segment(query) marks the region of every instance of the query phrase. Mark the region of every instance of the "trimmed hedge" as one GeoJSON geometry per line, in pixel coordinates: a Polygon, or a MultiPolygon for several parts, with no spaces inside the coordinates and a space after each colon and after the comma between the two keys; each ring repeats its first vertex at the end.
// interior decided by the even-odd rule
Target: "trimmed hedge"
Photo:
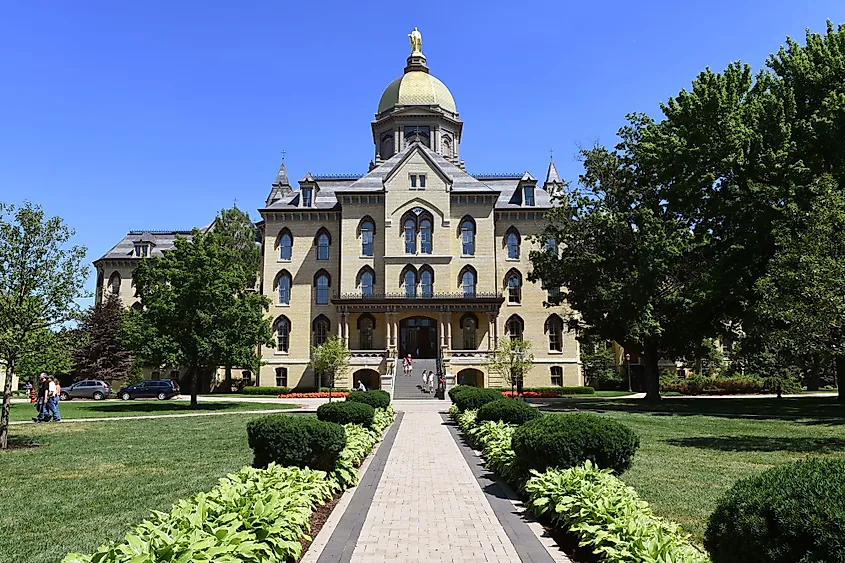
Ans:
{"type": "MultiPolygon", "coordinates": [[[[590,395],[595,394],[595,388],[587,386],[556,386],[552,387],[527,387],[522,390],[525,397],[553,397],[573,395],[590,395]]],[[[511,388],[500,388],[499,390],[507,395],[511,393],[511,388]]]]}
{"type": "Polygon", "coordinates": [[[368,404],[360,402],[341,401],[343,402],[337,402],[327,403],[319,406],[317,410],[317,418],[322,421],[331,422],[339,424],[359,424],[366,428],[372,428],[375,413],[375,409],[368,404]]]}
{"type": "Polygon", "coordinates": [[[600,469],[609,468],[619,475],[629,468],[639,444],[638,436],[629,428],[611,419],[590,413],[570,413],[566,414],[548,414],[524,424],[518,428],[513,437],[513,448],[516,455],[527,469],[533,469],[542,472],[552,468],[566,468],[578,466],[589,460],[596,464],[600,469]]]}
{"type": "Polygon", "coordinates": [[[468,389],[474,389],[475,387],[464,385],[457,385],[448,390],[448,394],[450,399],[454,403],[456,396],[464,391],[468,389]]]}
{"type": "Polygon", "coordinates": [[[331,471],[346,443],[346,436],[343,426],[309,417],[285,415],[269,415],[250,421],[247,426],[248,442],[254,453],[253,467],[264,468],[273,462],[280,465],[331,471]]]}
{"type": "Polygon", "coordinates": [[[370,405],[374,409],[380,408],[385,409],[390,405],[390,395],[388,392],[381,390],[369,390],[367,391],[351,391],[346,397],[346,401],[362,403],[370,405]]]}
{"type": "Polygon", "coordinates": [[[468,387],[456,393],[451,396],[454,403],[461,412],[467,410],[476,410],[488,403],[499,400],[504,398],[501,392],[495,389],[468,387]]]}
{"type": "Polygon", "coordinates": [[[705,543],[714,563],[744,563],[752,561],[763,563],[845,563],[845,461],[810,459],[773,468],[757,476],[740,480],[721,498],[710,517],[705,535],[705,543]]]}
{"type": "Polygon", "coordinates": [[[536,418],[542,416],[542,412],[520,400],[512,399],[501,399],[485,404],[478,410],[477,419],[479,422],[488,421],[499,421],[510,424],[521,425],[536,418]]]}
{"type": "Polygon", "coordinates": [[[287,394],[291,392],[291,389],[287,387],[255,386],[247,386],[242,389],[240,393],[247,395],[263,395],[274,396],[282,394],[287,394]]]}

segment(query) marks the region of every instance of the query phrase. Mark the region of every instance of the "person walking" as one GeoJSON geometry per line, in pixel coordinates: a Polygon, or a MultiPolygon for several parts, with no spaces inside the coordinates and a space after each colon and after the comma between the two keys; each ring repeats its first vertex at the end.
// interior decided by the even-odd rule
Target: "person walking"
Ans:
{"type": "Polygon", "coordinates": [[[53,385],[53,394],[50,399],[49,410],[53,418],[53,422],[59,422],[61,419],[59,409],[59,405],[61,390],[61,386],[58,377],[49,377],[53,385]]]}
{"type": "Polygon", "coordinates": [[[45,373],[40,373],[38,381],[38,397],[35,404],[38,415],[31,420],[36,423],[45,421],[49,416],[48,407],[50,387],[49,388],[50,383],[45,373]]]}
{"type": "Polygon", "coordinates": [[[411,354],[407,354],[403,361],[404,376],[410,377],[412,370],[413,362],[411,354]]]}
{"type": "Polygon", "coordinates": [[[426,391],[427,379],[427,371],[423,369],[421,371],[422,385],[422,389],[424,393],[426,391]]]}

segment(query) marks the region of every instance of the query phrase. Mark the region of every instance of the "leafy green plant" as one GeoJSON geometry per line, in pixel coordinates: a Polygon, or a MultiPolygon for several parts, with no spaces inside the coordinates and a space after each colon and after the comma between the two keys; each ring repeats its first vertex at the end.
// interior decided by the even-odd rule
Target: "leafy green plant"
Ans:
{"type": "Polygon", "coordinates": [[[537,408],[531,406],[520,400],[508,399],[502,399],[485,404],[478,410],[477,419],[479,422],[488,421],[499,421],[516,425],[520,425],[543,415],[537,408]]]}
{"type": "Polygon", "coordinates": [[[369,405],[375,409],[379,408],[384,409],[388,407],[390,403],[390,394],[381,390],[370,390],[366,391],[353,391],[348,394],[345,401],[364,403],[369,405]]]}
{"type": "Polygon", "coordinates": [[[258,386],[247,386],[242,389],[241,393],[247,395],[261,395],[274,396],[282,394],[289,394],[292,390],[288,387],[258,386]]]}
{"type": "Polygon", "coordinates": [[[374,408],[367,403],[343,401],[339,402],[327,403],[319,406],[317,410],[317,419],[325,421],[340,424],[359,424],[366,428],[372,427],[375,412],[374,408]]]}
{"type": "Polygon", "coordinates": [[[580,544],[590,547],[601,561],[609,563],[705,563],[710,560],[689,542],[687,537],[677,525],[653,515],[647,503],[639,498],[636,492],[611,474],[610,470],[601,470],[588,460],[583,465],[565,469],[553,469],[543,473],[532,471],[533,477],[524,485],[528,498],[526,506],[542,520],[576,535],[580,544]]]}
{"type": "Polygon", "coordinates": [[[740,480],[722,497],[710,517],[705,537],[705,544],[715,563],[731,563],[752,561],[764,563],[845,563],[845,461],[811,459],[773,468],[755,477],[740,480]]]}
{"type": "Polygon", "coordinates": [[[284,415],[270,415],[250,421],[247,426],[248,442],[254,453],[253,466],[258,467],[266,467],[273,462],[283,465],[290,465],[300,467],[307,467],[329,471],[333,469],[338,458],[346,443],[346,437],[342,426],[308,417],[284,415]]]}
{"type": "Polygon", "coordinates": [[[475,388],[469,387],[452,395],[454,403],[460,411],[471,410],[476,410],[487,403],[505,398],[499,390],[487,388],[475,388]]]}

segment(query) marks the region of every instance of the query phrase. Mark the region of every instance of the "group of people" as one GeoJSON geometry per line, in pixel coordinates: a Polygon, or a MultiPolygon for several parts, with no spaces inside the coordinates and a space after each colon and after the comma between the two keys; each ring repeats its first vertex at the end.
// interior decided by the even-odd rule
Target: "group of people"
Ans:
{"type": "MultiPolygon", "coordinates": [[[[422,370],[422,384],[421,388],[423,392],[429,393],[433,393],[445,384],[445,380],[442,376],[438,379],[432,370],[422,370]]],[[[414,362],[412,357],[409,353],[403,360],[403,372],[404,376],[409,377],[412,375],[414,362]]]]}
{"type": "Polygon", "coordinates": [[[59,404],[61,392],[61,386],[58,378],[41,373],[38,379],[37,388],[32,388],[31,384],[26,384],[34,393],[34,398],[31,393],[31,400],[34,404],[35,408],[38,413],[37,416],[32,418],[33,422],[59,422],[61,419],[59,408],[59,404]]]}

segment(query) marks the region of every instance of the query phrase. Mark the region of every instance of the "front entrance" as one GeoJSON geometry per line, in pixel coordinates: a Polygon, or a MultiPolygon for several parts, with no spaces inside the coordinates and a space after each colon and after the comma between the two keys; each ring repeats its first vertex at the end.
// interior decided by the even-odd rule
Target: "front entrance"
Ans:
{"type": "Polygon", "coordinates": [[[404,319],[400,321],[400,358],[410,354],[414,359],[425,358],[436,358],[437,354],[437,326],[435,320],[427,317],[415,317],[404,319]]]}

